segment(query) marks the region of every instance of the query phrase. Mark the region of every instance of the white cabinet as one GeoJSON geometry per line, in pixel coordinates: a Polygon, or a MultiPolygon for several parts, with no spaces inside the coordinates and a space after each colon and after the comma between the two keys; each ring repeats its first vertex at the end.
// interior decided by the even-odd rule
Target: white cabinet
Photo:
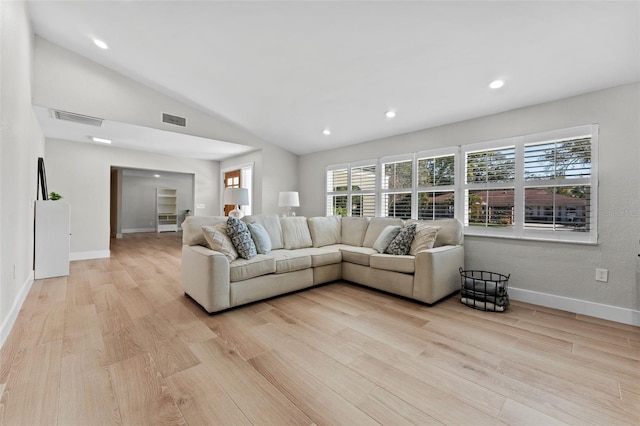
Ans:
{"type": "Polygon", "coordinates": [[[35,279],[63,276],[69,275],[70,229],[70,207],[65,201],[37,200],[35,206],[35,256],[34,275],[35,279]]]}
{"type": "Polygon", "coordinates": [[[156,188],[156,214],[157,232],[178,231],[177,199],[177,190],[168,188],[156,188]]]}

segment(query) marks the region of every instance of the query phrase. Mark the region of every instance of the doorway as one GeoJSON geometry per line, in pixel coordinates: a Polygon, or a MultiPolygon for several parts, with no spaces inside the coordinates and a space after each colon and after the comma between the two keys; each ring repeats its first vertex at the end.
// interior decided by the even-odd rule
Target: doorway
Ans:
{"type": "MultiPolygon", "coordinates": [[[[224,173],[224,188],[241,188],[241,170],[239,169],[237,170],[229,171],[224,173]]],[[[228,205],[224,204],[224,216],[228,216],[230,211],[234,210],[236,205],[228,205]]]]}

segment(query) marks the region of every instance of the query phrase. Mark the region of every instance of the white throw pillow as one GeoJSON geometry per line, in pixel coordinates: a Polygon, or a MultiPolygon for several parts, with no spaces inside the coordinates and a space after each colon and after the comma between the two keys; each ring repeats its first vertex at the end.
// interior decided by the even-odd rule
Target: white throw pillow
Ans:
{"type": "Polygon", "coordinates": [[[384,228],[374,243],[373,248],[380,253],[384,253],[388,247],[391,242],[393,241],[400,231],[402,227],[397,225],[392,225],[384,228]]]}
{"type": "Polygon", "coordinates": [[[435,242],[437,237],[437,233],[442,228],[439,226],[432,226],[424,224],[417,223],[415,236],[412,242],[409,254],[414,255],[418,252],[427,249],[433,248],[435,242]]]}
{"type": "Polygon", "coordinates": [[[226,226],[226,221],[212,226],[202,226],[202,232],[209,248],[212,250],[217,251],[225,255],[230,262],[238,258],[238,254],[230,238],[227,233],[226,226]]]}

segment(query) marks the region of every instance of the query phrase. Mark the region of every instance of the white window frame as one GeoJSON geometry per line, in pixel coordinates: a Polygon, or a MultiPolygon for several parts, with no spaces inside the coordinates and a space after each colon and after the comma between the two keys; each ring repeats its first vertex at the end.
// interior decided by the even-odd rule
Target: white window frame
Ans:
{"type": "MultiPolygon", "coordinates": [[[[325,169],[326,204],[325,208],[325,212],[327,216],[333,215],[332,203],[330,203],[330,199],[336,196],[347,196],[347,216],[352,216],[352,204],[353,196],[362,195],[360,196],[372,195],[376,197],[379,179],[379,164],[377,160],[363,160],[351,163],[345,163],[328,166],[325,169]],[[352,169],[366,166],[374,166],[375,170],[375,177],[376,187],[372,190],[352,190],[352,169]],[[345,168],[347,172],[347,187],[346,191],[328,191],[327,175],[329,172],[337,170],[344,170],[345,168]]],[[[376,217],[379,213],[378,204],[376,201],[375,212],[376,217]]]]}
{"type": "Polygon", "coordinates": [[[460,209],[458,217],[464,218],[465,235],[498,237],[544,241],[552,241],[591,244],[596,244],[598,239],[597,223],[598,199],[598,137],[599,129],[597,124],[588,125],[556,130],[462,146],[459,167],[459,175],[464,183],[461,192],[464,201],[458,205],[460,209]],[[524,192],[525,188],[544,186],[545,182],[535,181],[525,181],[524,174],[524,155],[525,145],[591,136],[591,177],[572,179],[570,184],[577,186],[585,185],[590,186],[591,215],[589,232],[573,232],[531,229],[525,229],[525,207],[524,192]],[[468,221],[468,191],[472,189],[499,189],[513,187],[514,191],[514,214],[515,222],[513,227],[505,228],[497,228],[469,226],[468,221]],[[501,183],[471,184],[466,183],[466,153],[487,149],[497,149],[515,145],[516,173],[513,185],[505,185],[501,183]]]}
{"type": "Polygon", "coordinates": [[[459,175],[459,167],[460,147],[446,147],[448,148],[437,149],[417,152],[414,157],[414,174],[413,181],[414,193],[412,197],[413,202],[412,211],[412,218],[417,219],[419,211],[418,200],[418,194],[424,192],[454,192],[454,218],[459,218],[458,206],[460,202],[459,197],[460,190],[459,189],[460,180],[459,175]],[[454,156],[454,185],[428,186],[419,186],[418,171],[419,160],[425,159],[447,157],[454,156]]]}
{"type": "MultiPolygon", "coordinates": [[[[353,197],[358,195],[363,196],[372,195],[376,201],[380,170],[379,164],[377,160],[364,160],[352,163],[349,163],[348,172],[348,216],[352,216],[353,197]],[[365,167],[367,166],[373,166],[375,175],[374,178],[375,185],[373,190],[353,190],[352,171],[355,168],[365,167]]],[[[378,203],[374,201],[375,205],[374,210],[374,215],[378,216],[378,203]]]]}
{"type": "MultiPolygon", "coordinates": [[[[349,198],[348,196],[350,179],[349,176],[349,163],[338,164],[329,166],[325,168],[325,191],[326,195],[325,200],[325,211],[326,216],[330,216],[334,215],[333,208],[333,203],[330,202],[331,199],[336,196],[347,196],[347,207],[348,211],[349,211],[349,198]],[[337,170],[346,170],[347,174],[347,191],[330,191],[329,188],[328,177],[328,173],[337,170]]],[[[347,216],[349,216],[349,212],[347,211],[347,216]]]]}
{"type": "MultiPolygon", "coordinates": [[[[378,190],[379,194],[377,198],[378,203],[376,216],[383,216],[383,207],[385,204],[384,199],[387,194],[410,194],[411,198],[411,207],[410,218],[416,218],[417,212],[416,184],[417,180],[416,163],[416,157],[414,152],[410,154],[406,154],[383,157],[379,159],[379,173],[378,190]],[[399,163],[408,161],[412,163],[412,183],[410,188],[383,188],[384,169],[384,165],[387,164],[399,163]]],[[[384,213],[386,218],[386,213],[384,213]]]]}

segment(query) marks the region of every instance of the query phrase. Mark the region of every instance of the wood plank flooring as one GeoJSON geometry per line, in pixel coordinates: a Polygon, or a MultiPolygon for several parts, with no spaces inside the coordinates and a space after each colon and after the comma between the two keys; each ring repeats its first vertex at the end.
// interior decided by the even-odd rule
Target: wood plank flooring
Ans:
{"type": "Polygon", "coordinates": [[[429,307],[369,289],[340,282],[238,308],[210,316],[183,294],[179,285],[181,238],[179,233],[158,234],[131,234],[112,242],[112,258],[72,262],[70,276],[35,281],[0,356],[0,423],[6,425],[96,425],[100,424],[151,425],[263,425],[475,424],[549,425],[553,424],[640,425],[640,328],[516,302],[504,313],[489,313],[467,308],[455,296],[429,307]]]}

